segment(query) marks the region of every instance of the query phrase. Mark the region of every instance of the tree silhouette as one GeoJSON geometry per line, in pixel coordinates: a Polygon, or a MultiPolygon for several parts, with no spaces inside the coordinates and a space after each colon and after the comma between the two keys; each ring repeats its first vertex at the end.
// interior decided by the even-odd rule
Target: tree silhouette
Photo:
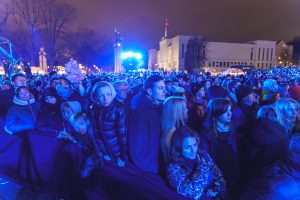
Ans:
{"type": "Polygon", "coordinates": [[[185,68],[188,72],[192,72],[195,70],[200,69],[200,67],[204,66],[205,56],[205,39],[202,37],[196,37],[196,36],[190,38],[187,44],[187,49],[185,53],[185,60],[184,65],[185,63],[185,68]]]}

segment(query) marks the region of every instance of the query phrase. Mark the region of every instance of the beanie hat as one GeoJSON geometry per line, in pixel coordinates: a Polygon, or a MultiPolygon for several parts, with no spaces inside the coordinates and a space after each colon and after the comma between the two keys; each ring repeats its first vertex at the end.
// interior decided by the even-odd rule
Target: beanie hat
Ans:
{"type": "Polygon", "coordinates": [[[237,88],[236,92],[236,96],[239,103],[243,98],[244,98],[250,94],[253,93],[255,93],[255,91],[251,88],[247,86],[243,85],[241,85],[237,88]]]}
{"type": "Polygon", "coordinates": [[[196,84],[192,84],[191,87],[191,91],[193,95],[196,95],[199,90],[203,87],[204,87],[204,84],[200,83],[194,83],[196,84]]]}
{"type": "Polygon", "coordinates": [[[223,88],[221,86],[213,85],[212,86],[208,88],[207,92],[207,96],[206,94],[208,102],[212,99],[217,98],[227,98],[228,96],[227,91],[223,88]]]}
{"type": "Polygon", "coordinates": [[[300,99],[300,86],[293,86],[289,88],[288,91],[289,95],[292,99],[296,100],[300,99]]]}

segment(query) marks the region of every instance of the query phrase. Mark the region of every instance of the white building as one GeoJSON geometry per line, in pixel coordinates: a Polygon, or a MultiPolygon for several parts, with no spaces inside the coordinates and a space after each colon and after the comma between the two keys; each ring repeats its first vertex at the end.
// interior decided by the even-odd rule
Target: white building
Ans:
{"type": "MultiPolygon", "coordinates": [[[[235,65],[252,65],[258,68],[269,68],[275,65],[275,55],[276,41],[269,41],[258,40],[245,43],[237,43],[215,42],[206,42],[205,47],[205,66],[198,66],[201,67],[229,67],[235,65]]],[[[163,68],[169,70],[184,70],[184,61],[185,53],[188,41],[192,36],[180,35],[170,39],[162,39],[159,44],[159,49],[157,53],[157,63],[159,68],[163,68]]]]}

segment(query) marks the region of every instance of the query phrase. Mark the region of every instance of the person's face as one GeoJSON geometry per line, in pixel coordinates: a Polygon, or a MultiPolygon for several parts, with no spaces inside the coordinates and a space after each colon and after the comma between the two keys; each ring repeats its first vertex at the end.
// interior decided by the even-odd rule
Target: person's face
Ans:
{"type": "Polygon", "coordinates": [[[56,104],[57,100],[55,97],[51,96],[46,96],[45,98],[45,102],[49,103],[50,104],[56,104]]]}
{"type": "Polygon", "coordinates": [[[294,106],[288,106],[286,110],[286,117],[292,121],[293,122],[295,122],[297,117],[298,111],[296,107],[294,106]]]}
{"type": "Polygon", "coordinates": [[[200,118],[204,118],[205,114],[204,106],[200,105],[198,105],[197,108],[196,112],[198,117],[200,118]]]}
{"type": "Polygon", "coordinates": [[[170,82],[171,83],[167,83],[165,86],[166,90],[169,94],[172,93],[172,83],[170,82]]]}
{"type": "Polygon", "coordinates": [[[51,84],[51,87],[56,88],[56,86],[61,82],[58,80],[53,80],[51,84]]]}
{"type": "Polygon", "coordinates": [[[123,84],[119,85],[116,89],[117,97],[122,100],[126,100],[129,90],[129,86],[128,85],[124,85],[123,84]]]}
{"type": "Polygon", "coordinates": [[[153,88],[151,89],[150,90],[150,95],[153,100],[162,101],[164,101],[166,97],[166,92],[165,85],[164,81],[160,81],[156,83],[155,83],[153,88]]]}
{"type": "Polygon", "coordinates": [[[231,106],[230,105],[225,113],[223,113],[220,117],[219,115],[218,121],[223,124],[230,123],[232,114],[231,110],[231,106]]]}
{"type": "Polygon", "coordinates": [[[71,109],[73,108],[66,107],[68,108],[64,108],[63,113],[64,116],[68,121],[72,115],[75,114],[73,110],[71,109]]]}
{"type": "Polygon", "coordinates": [[[10,84],[3,84],[1,87],[1,91],[8,90],[10,89],[10,84]]]}
{"type": "Polygon", "coordinates": [[[22,76],[17,76],[13,82],[12,84],[16,87],[22,86],[26,86],[26,78],[22,76]]]}
{"type": "Polygon", "coordinates": [[[18,98],[23,101],[29,101],[30,99],[30,97],[31,93],[26,89],[21,89],[18,95],[18,98]]]}
{"type": "Polygon", "coordinates": [[[83,119],[79,119],[75,122],[74,127],[75,131],[80,134],[85,134],[87,130],[88,127],[86,121],[83,119]]]}
{"type": "Polygon", "coordinates": [[[61,86],[65,88],[69,88],[70,87],[69,83],[65,80],[64,79],[60,79],[59,82],[61,86]]]}
{"type": "Polygon", "coordinates": [[[101,104],[99,105],[105,106],[105,107],[110,105],[110,104],[113,100],[112,92],[110,88],[111,87],[105,86],[98,88],[97,92],[96,93],[96,100],[101,104]]]}
{"type": "Polygon", "coordinates": [[[203,99],[205,96],[205,90],[203,86],[201,89],[200,87],[200,90],[196,93],[197,97],[197,99],[200,98],[198,99],[203,99]]]}
{"type": "Polygon", "coordinates": [[[187,137],[183,139],[183,143],[182,156],[188,159],[192,160],[196,159],[198,150],[198,143],[196,138],[194,137],[187,137]]]}
{"type": "Polygon", "coordinates": [[[247,96],[245,97],[243,101],[246,102],[247,105],[252,105],[254,103],[259,103],[259,97],[260,99],[259,95],[258,95],[253,92],[251,93],[247,96]]]}
{"type": "Polygon", "coordinates": [[[177,82],[173,82],[173,86],[175,87],[179,87],[179,82],[175,81],[177,82]]]}

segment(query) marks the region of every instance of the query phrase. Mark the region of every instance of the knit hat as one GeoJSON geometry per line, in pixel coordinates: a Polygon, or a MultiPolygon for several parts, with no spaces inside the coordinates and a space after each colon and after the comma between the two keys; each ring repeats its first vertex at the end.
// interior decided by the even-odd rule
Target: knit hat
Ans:
{"type": "Polygon", "coordinates": [[[110,82],[105,81],[101,81],[97,83],[93,86],[91,97],[93,101],[97,102],[97,101],[95,97],[96,93],[98,89],[98,88],[102,87],[107,86],[111,89],[113,99],[114,97],[115,99],[116,93],[115,88],[113,86],[110,82]]]}
{"type": "Polygon", "coordinates": [[[289,94],[292,99],[296,100],[300,99],[300,86],[293,86],[289,88],[288,91],[289,94]]]}
{"type": "Polygon", "coordinates": [[[204,84],[202,83],[194,83],[196,84],[192,84],[191,87],[191,91],[193,95],[196,95],[199,90],[203,87],[204,87],[204,84]]]}
{"type": "Polygon", "coordinates": [[[207,100],[210,101],[211,99],[218,98],[227,98],[228,96],[227,91],[223,88],[221,86],[213,85],[212,86],[208,88],[206,98],[207,96],[207,100]]]}
{"type": "Polygon", "coordinates": [[[236,92],[236,96],[239,103],[243,98],[244,98],[250,94],[253,93],[255,93],[255,91],[251,88],[247,86],[243,85],[241,85],[237,88],[236,92]]]}

